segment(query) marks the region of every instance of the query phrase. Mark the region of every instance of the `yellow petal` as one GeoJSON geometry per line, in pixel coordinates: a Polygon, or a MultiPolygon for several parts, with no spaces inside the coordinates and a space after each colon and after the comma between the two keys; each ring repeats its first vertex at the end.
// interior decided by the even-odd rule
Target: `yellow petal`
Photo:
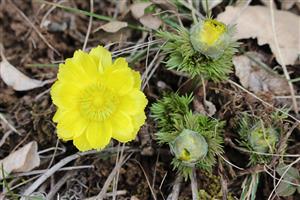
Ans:
{"type": "Polygon", "coordinates": [[[89,79],[94,80],[98,78],[97,76],[98,72],[98,66],[89,54],[80,50],[76,50],[74,54],[73,59],[74,64],[75,64],[81,67],[85,72],[89,78],[89,79]]]}
{"type": "Polygon", "coordinates": [[[132,70],[132,74],[134,79],[134,86],[133,87],[137,89],[140,89],[141,87],[141,76],[139,72],[132,70]]]}
{"type": "Polygon", "coordinates": [[[103,68],[103,69],[108,67],[112,65],[112,57],[110,52],[103,47],[101,46],[97,46],[99,47],[94,48],[90,51],[89,55],[91,55],[95,62],[96,63],[97,63],[98,68],[103,68]]]}
{"type": "Polygon", "coordinates": [[[92,122],[88,124],[88,126],[85,132],[85,133],[90,144],[94,149],[102,149],[109,144],[112,134],[112,128],[110,124],[111,123],[92,122]]]}
{"type": "Polygon", "coordinates": [[[61,119],[63,118],[66,113],[66,110],[62,109],[63,108],[58,108],[56,112],[53,117],[53,122],[57,122],[56,123],[61,119]]]}
{"type": "Polygon", "coordinates": [[[143,112],[141,112],[137,114],[133,116],[132,115],[132,120],[134,128],[135,129],[140,129],[141,126],[145,123],[146,117],[145,113],[143,112]]]}
{"type": "Polygon", "coordinates": [[[119,57],[121,58],[117,58],[114,62],[112,66],[112,68],[116,69],[127,68],[128,68],[128,63],[125,58],[119,57]]]}
{"type": "Polygon", "coordinates": [[[87,126],[88,122],[84,119],[80,117],[79,113],[75,111],[69,111],[64,113],[64,117],[59,120],[57,127],[57,133],[60,139],[61,138],[67,140],[74,138],[72,137],[77,137],[81,135],[85,130],[87,126]]]}
{"type": "Polygon", "coordinates": [[[60,81],[75,85],[80,87],[86,83],[90,83],[91,79],[90,81],[89,77],[84,70],[78,63],[74,63],[73,57],[68,59],[66,59],[65,63],[59,65],[59,70],[57,76],[60,81]]]}
{"type": "Polygon", "coordinates": [[[103,83],[108,87],[112,89],[112,90],[120,95],[124,95],[130,91],[131,90],[132,90],[134,82],[133,77],[129,68],[128,69],[124,68],[126,69],[119,69],[111,71],[110,69],[106,70],[104,73],[103,79],[103,83]]]}
{"type": "Polygon", "coordinates": [[[74,138],[73,143],[77,148],[78,149],[81,151],[87,151],[92,149],[92,148],[87,139],[86,134],[82,134],[78,137],[74,138]]]}
{"type": "Polygon", "coordinates": [[[121,112],[117,112],[119,113],[115,113],[114,116],[111,117],[112,131],[112,137],[117,140],[121,142],[127,142],[133,140],[134,138],[132,134],[133,130],[134,130],[133,127],[131,119],[129,116],[121,112]]]}
{"type": "Polygon", "coordinates": [[[133,115],[139,113],[137,112],[142,112],[145,108],[148,102],[143,92],[139,91],[140,90],[133,89],[127,94],[123,96],[120,99],[119,109],[125,113],[127,113],[133,115]]]}
{"type": "Polygon", "coordinates": [[[134,126],[134,131],[132,133],[132,137],[135,138],[142,125],[145,123],[146,117],[145,113],[143,112],[141,112],[131,117],[133,126],[134,126]]]}
{"type": "Polygon", "coordinates": [[[65,84],[60,81],[57,81],[52,85],[50,93],[54,104],[62,108],[72,108],[76,107],[79,94],[80,94],[78,88],[77,88],[70,84],[65,84]]]}

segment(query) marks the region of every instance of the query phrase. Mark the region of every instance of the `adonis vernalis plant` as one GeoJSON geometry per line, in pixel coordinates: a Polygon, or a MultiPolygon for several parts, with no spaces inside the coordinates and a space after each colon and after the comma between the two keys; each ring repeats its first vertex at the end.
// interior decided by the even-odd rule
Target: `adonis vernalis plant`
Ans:
{"type": "Polygon", "coordinates": [[[129,68],[125,58],[117,58],[113,63],[111,53],[101,46],[94,48],[88,53],[78,50],[74,54],[72,58],[66,59],[65,63],[59,66],[58,79],[51,88],[51,95],[53,102],[58,108],[52,120],[57,123],[57,131],[58,137],[66,141],[73,140],[74,145],[81,151],[86,151],[92,149],[102,149],[109,144],[111,138],[115,139],[121,142],[127,142],[134,139],[139,129],[144,123],[146,118],[144,110],[147,104],[147,100],[144,94],[140,89],[141,85],[141,78],[139,73],[129,68]]]}
{"type": "Polygon", "coordinates": [[[210,18],[206,18],[193,25],[191,29],[189,30],[184,27],[178,26],[175,28],[174,32],[164,31],[158,31],[157,36],[167,41],[166,43],[162,48],[163,52],[168,55],[166,63],[166,67],[169,69],[173,69],[187,73],[192,77],[198,76],[199,75],[208,80],[211,80],[216,82],[228,79],[228,75],[232,70],[232,57],[237,51],[238,43],[233,38],[235,30],[234,26],[228,26],[216,20],[210,18]]]}
{"type": "Polygon", "coordinates": [[[158,142],[161,144],[168,144],[174,156],[172,163],[173,165],[186,179],[191,176],[193,168],[199,168],[210,172],[216,161],[215,156],[223,153],[222,142],[223,144],[223,139],[221,135],[223,129],[224,123],[200,114],[194,114],[189,107],[193,99],[193,96],[180,96],[177,94],[172,93],[166,95],[156,103],[151,106],[151,112],[153,117],[156,121],[159,129],[157,136],[158,142]]]}

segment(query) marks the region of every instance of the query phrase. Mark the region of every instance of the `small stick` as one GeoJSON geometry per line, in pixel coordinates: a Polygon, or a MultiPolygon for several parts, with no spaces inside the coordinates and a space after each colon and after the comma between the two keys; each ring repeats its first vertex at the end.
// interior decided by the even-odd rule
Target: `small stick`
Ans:
{"type": "MultiPolygon", "coordinates": [[[[56,164],[52,166],[49,170],[40,177],[30,186],[25,190],[23,194],[24,196],[28,196],[32,194],[39,186],[57,171],[64,166],[70,162],[82,156],[99,153],[99,151],[93,150],[91,151],[83,152],[74,154],[67,157],[63,159],[56,164]]],[[[115,151],[115,148],[109,148],[104,150],[101,152],[115,151]]],[[[21,200],[25,200],[27,198],[23,197],[22,196],[21,200]]]]}
{"type": "Polygon", "coordinates": [[[74,171],[70,171],[62,177],[54,186],[52,190],[51,188],[51,191],[47,194],[46,199],[49,200],[53,199],[55,195],[64,184],[73,176],[75,172],[74,171]]]}
{"type": "Polygon", "coordinates": [[[130,155],[125,158],[126,157],[122,157],[118,160],[120,161],[115,165],[114,169],[113,169],[108,177],[105,182],[100,193],[99,193],[95,199],[99,200],[103,200],[106,195],[106,193],[111,183],[116,175],[118,171],[125,162],[129,159],[132,154],[130,154],[130,155]]]}
{"type": "MultiPolygon", "coordinates": [[[[88,40],[91,30],[93,20],[93,16],[91,15],[90,14],[88,28],[85,39],[82,50],[85,51],[87,44],[88,40]]],[[[94,11],[94,1],[92,0],[90,0],[90,12],[93,13],[94,11]]]]}
{"type": "Polygon", "coordinates": [[[175,182],[173,186],[172,192],[168,195],[167,200],[178,200],[179,195],[180,191],[181,183],[183,178],[179,173],[176,178],[175,182]]]}
{"type": "Polygon", "coordinates": [[[199,200],[198,193],[198,186],[196,176],[196,172],[195,168],[193,168],[192,173],[190,177],[191,181],[192,197],[193,200],[199,200]]]}
{"type": "Polygon", "coordinates": [[[41,33],[24,13],[18,8],[13,4],[15,3],[10,3],[14,8],[25,20],[33,29],[38,35],[47,46],[54,51],[57,55],[62,55],[49,43],[41,33]]]}

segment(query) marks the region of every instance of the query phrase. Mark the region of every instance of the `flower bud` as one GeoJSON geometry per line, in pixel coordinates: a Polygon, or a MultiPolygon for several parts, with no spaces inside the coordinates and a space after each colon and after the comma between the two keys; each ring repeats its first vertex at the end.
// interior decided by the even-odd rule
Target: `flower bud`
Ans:
{"type": "Polygon", "coordinates": [[[269,152],[270,147],[271,148],[274,148],[276,144],[277,141],[278,143],[278,134],[275,129],[271,128],[269,128],[263,129],[262,127],[258,126],[248,135],[248,139],[249,143],[254,150],[258,152],[265,153],[269,152]]]}
{"type": "Polygon", "coordinates": [[[183,162],[191,164],[196,162],[202,158],[205,157],[208,151],[208,145],[204,137],[198,133],[194,131],[188,129],[184,129],[175,139],[170,145],[173,153],[177,159],[183,161],[183,162]]]}
{"type": "Polygon", "coordinates": [[[216,58],[220,56],[224,51],[230,42],[230,36],[227,29],[226,25],[216,20],[208,18],[208,19],[201,20],[191,28],[190,33],[190,39],[194,49],[209,57],[216,58]]]}

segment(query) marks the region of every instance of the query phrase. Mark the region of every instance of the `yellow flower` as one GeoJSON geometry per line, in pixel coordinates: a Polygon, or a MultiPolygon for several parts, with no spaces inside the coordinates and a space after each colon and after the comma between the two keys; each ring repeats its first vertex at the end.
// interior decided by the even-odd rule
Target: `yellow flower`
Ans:
{"type": "Polygon", "coordinates": [[[58,79],[51,88],[51,95],[53,102],[57,107],[57,111],[52,120],[57,123],[57,131],[58,137],[66,141],[73,140],[74,145],[81,151],[86,151],[92,149],[102,149],[110,142],[111,138],[115,139],[121,142],[127,142],[134,139],[140,127],[144,124],[146,117],[144,111],[147,104],[147,100],[144,94],[140,89],[141,85],[141,78],[139,73],[129,68],[127,61],[123,58],[117,58],[113,63],[111,53],[101,46],[96,47],[87,53],[77,49],[72,58],[66,59],[65,63],[59,66],[58,79]]]}
{"type": "Polygon", "coordinates": [[[182,161],[186,164],[189,164],[194,163],[198,161],[206,156],[208,151],[208,145],[204,137],[200,134],[194,131],[188,129],[184,129],[175,139],[170,145],[172,151],[176,157],[178,159],[182,161]]]}
{"type": "Polygon", "coordinates": [[[216,41],[218,41],[220,37],[226,30],[226,28],[224,24],[215,20],[209,19],[204,21],[202,29],[200,33],[199,34],[200,40],[204,43],[205,43],[209,46],[210,46],[216,43],[216,41]]]}
{"type": "Polygon", "coordinates": [[[227,47],[229,42],[230,42],[230,36],[228,32],[228,29],[226,25],[216,20],[208,18],[208,19],[201,20],[191,28],[190,33],[190,39],[194,49],[200,52],[205,55],[210,57],[215,58],[221,55],[226,47],[227,47]]]}

